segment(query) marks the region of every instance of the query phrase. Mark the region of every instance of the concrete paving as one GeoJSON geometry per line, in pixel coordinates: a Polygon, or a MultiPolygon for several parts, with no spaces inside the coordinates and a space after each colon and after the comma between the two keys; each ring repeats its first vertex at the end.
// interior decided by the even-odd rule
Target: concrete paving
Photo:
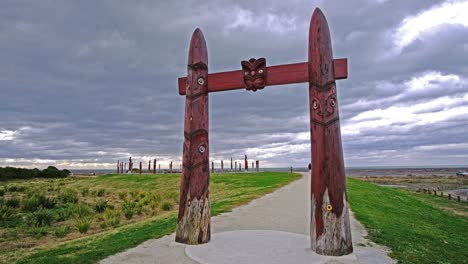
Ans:
{"type": "Polygon", "coordinates": [[[339,257],[329,257],[316,254],[309,248],[310,177],[308,173],[304,173],[302,178],[272,193],[266,195],[232,211],[212,218],[212,239],[208,244],[193,246],[187,246],[174,242],[174,234],[157,239],[149,240],[136,247],[109,257],[100,263],[178,263],[182,264],[201,263],[312,263],[397,263],[387,256],[388,250],[366,239],[367,233],[365,229],[354,217],[351,212],[351,223],[354,251],[351,255],[339,257]]]}

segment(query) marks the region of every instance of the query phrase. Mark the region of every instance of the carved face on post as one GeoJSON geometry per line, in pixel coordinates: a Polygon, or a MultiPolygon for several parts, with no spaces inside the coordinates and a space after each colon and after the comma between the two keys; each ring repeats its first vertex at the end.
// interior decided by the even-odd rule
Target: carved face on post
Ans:
{"type": "Polygon", "coordinates": [[[248,61],[242,61],[241,63],[243,71],[244,81],[247,90],[251,90],[255,92],[256,90],[265,88],[266,82],[266,59],[262,58],[256,59],[252,58],[248,61]]]}

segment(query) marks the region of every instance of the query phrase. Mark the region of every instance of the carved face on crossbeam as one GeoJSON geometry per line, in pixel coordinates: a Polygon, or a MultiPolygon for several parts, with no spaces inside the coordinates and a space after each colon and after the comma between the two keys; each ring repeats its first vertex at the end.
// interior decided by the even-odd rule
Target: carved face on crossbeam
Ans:
{"type": "Polygon", "coordinates": [[[256,59],[252,58],[247,61],[242,61],[241,64],[243,72],[244,77],[244,81],[247,90],[251,90],[255,92],[256,90],[265,88],[266,83],[266,59],[262,58],[256,59]]]}

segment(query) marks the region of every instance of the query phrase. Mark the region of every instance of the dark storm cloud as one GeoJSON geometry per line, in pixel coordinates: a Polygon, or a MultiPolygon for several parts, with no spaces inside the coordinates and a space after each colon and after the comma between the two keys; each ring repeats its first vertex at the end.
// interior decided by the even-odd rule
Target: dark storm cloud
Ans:
{"type": "MultiPolygon", "coordinates": [[[[443,1],[357,1],[277,1],[266,4],[262,1],[90,1],[3,1],[0,5],[0,84],[3,101],[0,105],[0,165],[44,166],[52,163],[65,167],[112,167],[117,159],[127,159],[128,155],[143,159],[157,157],[164,162],[181,160],[184,98],[177,94],[176,78],[186,73],[188,43],[194,28],[201,27],[207,40],[210,72],[240,69],[240,61],[253,57],[266,57],[268,65],[306,61],[309,19],[315,7],[322,7],[330,25],[335,57],[347,57],[349,61],[349,80],[338,81],[341,121],[346,164],[352,166],[373,165],[466,164],[468,153],[462,146],[467,145],[468,77],[468,31],[466,25],[444,24],[417,34],[417,38],[401,48],[396,43],[397,31],[406,20],[443,5],[443,1]]],[[[245,152],[253,159],[261,159],[264,166],[305,166],[310,157],[307,84],[267,88],[254,94],[243,90],[210,94],[210,153],[213,159],[242,159],[245,152]]]]}

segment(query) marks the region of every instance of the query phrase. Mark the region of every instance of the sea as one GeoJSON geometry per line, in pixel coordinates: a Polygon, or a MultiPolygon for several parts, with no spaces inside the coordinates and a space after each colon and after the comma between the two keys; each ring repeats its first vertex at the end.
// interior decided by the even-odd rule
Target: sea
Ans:
{"type": "MultiPolygon", "coordinates": [[[[375,167],[347,167],[345,171],[346,175],[351,177],[362,176],[456,176],[457,171],[468,171],[468,166],[464,165],[456,165],[452,166],[428,167],[397,166],[375,167]]],[[[70,171],[75,175],[100,175],[112,173],[116,173],[116,171],[111,169],[76,169],[78,170],[71,169],[70,171]]],[[[269,171],[273,172],[290,171],[291,167],[282,167],[284,168],[261,168],[260,171],[269,171]]],[[[308,167],[292,167],[292,171],[299,172],[308,172],[308,167]]],[[[158,173],[166,173],[170,170],[165,169],[163,170],[157,170],[158,173]]],[[[221,172],[221,169],[215,169],[215,172],[221,172]]],[[[173,170],[173,172],[180,172],[180,170],[173,170]]],[[[231,170],[224,170],[228,172],[231,170]]]]}

